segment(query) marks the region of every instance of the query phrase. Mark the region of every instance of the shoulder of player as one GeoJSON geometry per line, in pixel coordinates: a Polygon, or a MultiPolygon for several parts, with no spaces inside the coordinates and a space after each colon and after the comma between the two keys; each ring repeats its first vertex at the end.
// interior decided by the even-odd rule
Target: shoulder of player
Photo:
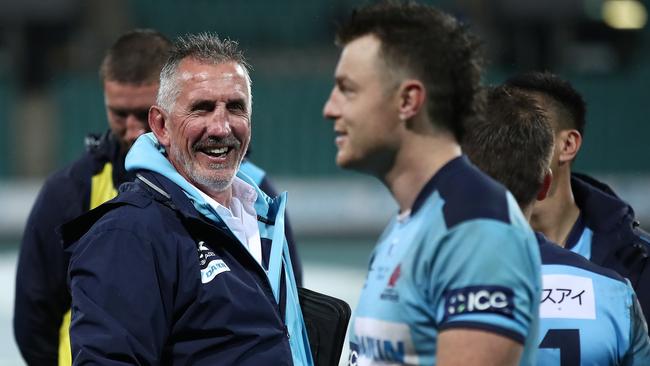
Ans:
{"type": "Polygon", "coordinates": [[[584,271],[618,281],[625,284],[627,283],[625,279],[613,270],[596,265],[585,258],[577,254],[549,242],[540,242],[540,252],[543,266],[558,265],[564,266],[584,271]]]}
{"type": "Polygon", "coordinates": [[[470,164],[466,163],[455,170],[453,174],[449,174],[438,182],[436,188],[444,203],[442,211],[446,224],[449,229],[466,222],[478,219],[487,219],[510,223],[512,205],[508,198],[507,190],[503,186],[486,175],[470,164]]]}

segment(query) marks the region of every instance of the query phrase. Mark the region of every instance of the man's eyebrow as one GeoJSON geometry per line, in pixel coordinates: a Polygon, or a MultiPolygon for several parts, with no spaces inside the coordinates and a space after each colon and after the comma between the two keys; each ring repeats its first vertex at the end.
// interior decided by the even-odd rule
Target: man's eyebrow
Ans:
{"type": "Polygon", "coordinates": [[[148,113],[149,109],[148,107],[138,108],[123,108],[111,106],[107,106],[110,111],[117,114],[131,114],[148,113]]]}
{"type": "Polygon", "coordinates": [[[335,81],[337,85],[345,84],[351,86],[356,86],[357,84],[352,80],[348,77],[344,75],[337,75],[339,76],[335,76],[335,81]]]}
{"type": "Polygon", "coordinates": [[[227,99],[228,102],[239,102],[244,104],[245,106],[247,103],[247,98],[243,96],[232,96],[227,99]]]}
{"type": "Polygon", "coordinates": [[[215,102],[211,100],[207,99],[198,99],[191,102],[189,108],[190,106],[190,110],[203,109],[209,109],[214,107],[215,102]]]}

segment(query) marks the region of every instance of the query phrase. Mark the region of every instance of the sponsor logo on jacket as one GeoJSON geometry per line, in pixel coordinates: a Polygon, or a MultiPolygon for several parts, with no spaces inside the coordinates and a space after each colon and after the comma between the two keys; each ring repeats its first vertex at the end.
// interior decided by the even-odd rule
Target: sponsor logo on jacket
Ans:
{"type": "Polygon", "coordinates": [[[203,284],[209,283],[219,274],[225,272],[230,271],[230,269],[225,262],[221,259],[216,258],[215,253],[206,246],[204,241],[199,241],[198,246],[199,261],[201,270],[201,280],[203,284]]]}
{"type": "Polygon", "coordinates": [[[204,284],[208,283],[214,279],[218,274],[225,272],[230,271],[229,267],[225,264],[223,260],[219,259],[214,259],[208,263],[207,267],[201,270],[201,279],[204,284]]]}

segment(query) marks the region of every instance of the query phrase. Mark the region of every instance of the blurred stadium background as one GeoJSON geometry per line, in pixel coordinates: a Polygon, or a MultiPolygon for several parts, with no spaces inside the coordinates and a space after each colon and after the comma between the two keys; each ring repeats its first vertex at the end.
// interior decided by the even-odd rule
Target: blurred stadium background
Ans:
{"type": "MultiPolygon", "coordinates": [[[[11,330],[16,255],[26,216],[45,176],[78,156],[83,148],[83,136],[89,132],[101,132],[107,128],[97,69],[104,51],[120,33],[134,27],[153,27],[172,37],[188,32],[211,31],[240,41],[253,66],[253,161],[267,170],[279,188],[290,192],[289,207],[305,268],[306,286],[349,300],[353,307],[365,272],[366,261],[373,242],[395,207],[384,188],[372,179],[338,170],[333,161],[335,150],[331,123],[324,121],[320,114],[332,84],[332,75],[338,54],[332,39],[337,22],[363,1],[355,0],[250,0],[246,1],[196,0],[48,0],[0,0],[0,365],[22,365],[11,330]]],[[[585,142],[575,167],[607,182],[634,206],[645,228],[650,222],[650,162],[646,140],[650,133],[650,32],[646,24],[649,1],[625,0],[441,0],[429,1],[466,21],[484,39],[490,64],[484,82],[496,84],[514,72],[532,69],[549,69],[572,81],[588,102],[588,122],[585,142]]]]}

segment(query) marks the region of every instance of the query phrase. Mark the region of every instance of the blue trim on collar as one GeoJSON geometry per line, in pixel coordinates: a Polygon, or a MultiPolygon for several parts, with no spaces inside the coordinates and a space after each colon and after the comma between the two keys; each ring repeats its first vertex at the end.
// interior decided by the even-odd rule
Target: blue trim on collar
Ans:
{"type": "Polygon", "coordinates": [[[438,170],[424,186],[416,198],[412,207],[411,215],[415,215],[422,206],[426,200],[436,189],[438,184],[448,176],[453,174],[464,166],[469,165],[469,160],[464,154],[449,161],[438,170]]]}
{"type": "Polygon", "coordinates": [[[558,245],[552,242],[541,233],[539,232],[535,232],[536,237],[540,248],[540,252],[542,261],[542,265],[563,265],[578,268],[604,276],[621,282],[626,283],[624,278],[614,271],[597,265],[591,262],[582,256],[576,253],[561,247],[558,245]]]}
{"type": "Polygon", "coordinates": [[[580,239],[583,233],[586,226],[584,218],[581,212],[569,233],[565,244],[565,248],[569,250],[576,246],[580,239]]]}

